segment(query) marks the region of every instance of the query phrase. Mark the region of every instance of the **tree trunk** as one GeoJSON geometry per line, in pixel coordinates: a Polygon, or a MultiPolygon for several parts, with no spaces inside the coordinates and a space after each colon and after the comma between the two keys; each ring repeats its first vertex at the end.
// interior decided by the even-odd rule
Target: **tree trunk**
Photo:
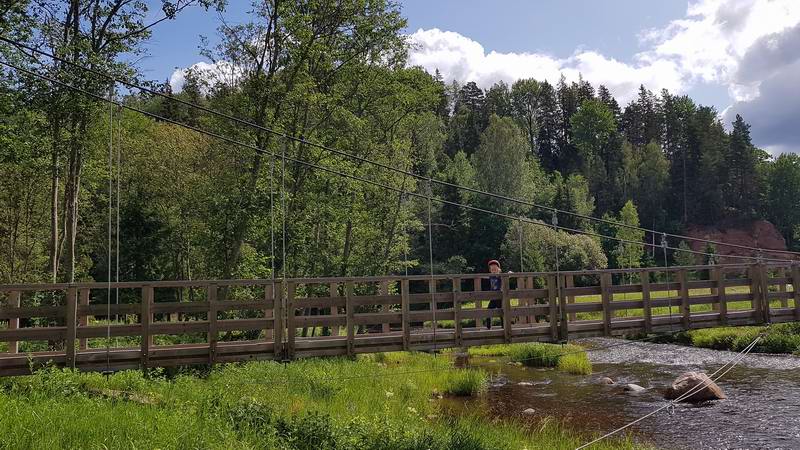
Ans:
{"type": "Polygon", "coordinates": [[[51,166],[51,192],[50,198],[51,202],[50,233],[50,245],[49,249],[50,255],[49,267],[51,274],[52,283],[57,283],[57,279],[59,264],[59,233],[58,229],[59,225],[58,214],[59,180],[59,164],[58,151],[60,139],[60,119],[55,117],[53,127],[53,134],[51,166]]]}

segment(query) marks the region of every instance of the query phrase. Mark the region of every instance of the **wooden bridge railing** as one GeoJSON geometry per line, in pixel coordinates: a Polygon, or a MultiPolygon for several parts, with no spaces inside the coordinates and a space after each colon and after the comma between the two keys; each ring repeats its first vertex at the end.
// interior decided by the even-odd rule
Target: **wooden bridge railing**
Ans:
{"type": "Polygon", "coordinates": [[[30,373],[31,369],[47,363],[87,370],[114,370],[241,361],[411,350],[427,350],[488,344],[536,341],[561,341],[578,337],[646,333],[726,325],[741,325],[800,320],[799,266],[751,265],[728,265],[621,270],[500,274],[501,290],[489,291],[488,274],[250,280],[93,283],[24,285],[0,285],[0,376],[30,373]],[[489,329],[484,322],[495,322],[489,329]]]}

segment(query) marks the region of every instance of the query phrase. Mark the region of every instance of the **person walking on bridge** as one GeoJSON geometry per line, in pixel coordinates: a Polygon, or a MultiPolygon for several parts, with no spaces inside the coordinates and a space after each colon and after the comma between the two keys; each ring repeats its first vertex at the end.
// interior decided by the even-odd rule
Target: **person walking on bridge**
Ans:
{"type": "MultiPolygon", "coordinates": [[[[498,275],[489,276],[489,291],[501,291],[501,279],[498,275]]],[[[499,261],[493,259],[488,262],[488,269],[491,274],[499,274],[501,271],[501,267],[499,261]]],[[[491,309],[498,309],[502,307],[502,300],[498,299],[490,300],[488,308],[491,309]]],[[[492,325],[492,317],[487,317],[485,321],[487,329],[491,329],[492,325]]],[[[500,326],[503,327],[503,319],[501,316],[500,321],[500,326]]]]}

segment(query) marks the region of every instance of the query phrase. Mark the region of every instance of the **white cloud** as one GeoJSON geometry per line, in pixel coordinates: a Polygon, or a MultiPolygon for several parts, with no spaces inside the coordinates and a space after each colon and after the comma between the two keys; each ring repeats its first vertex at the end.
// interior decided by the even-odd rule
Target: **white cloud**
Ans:
{"type": "Polygon", "coordinates": [[[800,137],[791,123],[800,111],[786,110],[787,99],[796,99],[799,91],[791,80],[797,80],[797,63],[800,59],[800,0],[697,0],[689,3],[685,16],[659,29],[642,30],[638,36],[645,51],[632,55],[631,62],[619,61],[589,49],[578,49],[570,56],[562,58],[543,53],[513,53],[487,52],[480,43],[458,33],[436,29],[418,30],[409,37],[415,46],[411,51],[409,64],[422,66],[430,71],[438,68],[446,80],[473,81],[485,88],[500,80],[510,83],[523,77],[556,82],[562,73],[569,80],[576,80],[579,73],[594,85],[605,84],[623,104],[635,97],[638,86],[642,84],[655,92],[665,87],[674,93],[686,92],[695,85],[716,85],[726,87],[731,99],[731,105],[716,105],[727,122],[739,112],[753,124],[754,143],[775,149],[793,147],[800,152],[800,137]],[[788,119],[776,112],[791,114],[788,119]],[[768,135],[757,130],[770,130],[768,135]]]}
{"type": "Polygon", "coordinates": [[[187,68],[180,68],[173,71],[169,81],[174,92],[180,92],[186,80],[186,76],[189,71],[194,71],[205,81],[210,85],[212,85],[217,82],[224,82],[230,84],[240,77],[241,70],[226,61],[221,61],[214,63],[209,63],[201,61],[187,68]]]}
{"type": "Polygon", "coordinates": [[[593,51],[579,51],[569,57],[561,59],[542,53],[504,53],[493,51],[487,53],[481,44],[458,33],[434,28],[426,30],[421,29],[409,36],[413,46],[409,59],[410,65],[423,67],[431,72],[438,68],[446,79],[462,82],[473,81],[485,88],[500,80],[510,83],[520,78],[534,78],[556,83],[562,74],[569,80],[576,80],[580,74],[594,84],[604,84],[624,103],[635,97],[637,89],[642,83],[652,89],[666,88],[678,93],[683,89],[682,75],[677,65],[670,61],[656,61],[633,64],[627,64],[593,51]]]}

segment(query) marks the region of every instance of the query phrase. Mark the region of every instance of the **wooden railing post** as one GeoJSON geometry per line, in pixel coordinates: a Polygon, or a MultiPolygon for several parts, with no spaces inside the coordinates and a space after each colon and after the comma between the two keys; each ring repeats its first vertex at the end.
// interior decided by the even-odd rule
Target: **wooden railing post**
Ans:
{"type": "Polygon", "coordinates": [[[75,343],[77,332],[77,305],[78,301],[77,294],[77,290],[74,286],[67,289],[66,300],[66,321],[65,358],[66,368],[74,369],[76,365],[75,356],[76,358],[76,347],[75,343]]]}
{"type": "MultiPolygon", "coordinates": [[[[87,288],[79,290],[79,306],[88,306],[90,298],[90,288],[87,288]]],[[[78,317],[78,324],[80,327],[84,327],[88,325],[88,316],[85,314],[80,314],[78,317]]],[[[86,350],[88,346],[88,340],[85,338],[81,338],[79,341],[79,350],[86,350]]]]}
{"type": "Polygon", "coordinates": [[[355,345],[354,339],[355,335],[354,324],[354,311],[355,307],[352,303],[353,289],[353,280],[347,280],[345,287],[346,311],[347,343],[347,357],[354,357],[355,353],[354,345],[355,345]]]}
{"type": "MultiPolygon", "coordinates": [[[[19,308],[21,305],[21,291],[11,291],[9,294],[9,306],[12,308],[19,308]]],[[[16,355],[19,351],[19,341],[8,341],[8,352],[16,355]]],[[[9,319],[8,328],[10,330],[14,330],[19,329],[19,317],[9,319]]]]}
{"type": "MultiPolygon", "coordinates": [[[[574,275],[570,274],[565,276],[565,284],[566,288],[570,288],[574,287],[574,275]]],[[[568,314],[568,321],[577,321],[577,316],[575,312],[568,314]]],[[[567,304],[575,304],[575,296],[571,295],[567,297],[567,304]]]]}
{"type": "MultiPolygon", "coordinates": [[[[381,280],[379,287],[379,295],[388,295],[388,280],[381,280]]],[[[390,323],[386,322],[381,324],[382,330],[381,328],[382,333],[390,333],[390,323]]],[[[384,303],[381,307],[381,312],[386,313],[390,312],[390,305],[384,303]]]]}
{"type": "Polygon", "coordinates": [[[209,284],[207,287],[207,300],[209,305],[209,309],[207,314],[208,322],[208,334],[209,356],[209,364],[212,365],[216,362],[216,358],[218,338],[219,333],[218,332],[217,322],[218,308],[217,302],[218,292],[218,286],[215,284],[209,284]]]}
{"type": "Polygon", "coordinates": [[[403,278],[401,281],[401,308],[402,322],[403,344],[403,349],[407,351],[410,349],[410,329],[411,325],[410,320],[410,301],[409,292],[410,284],[408,278],[403,278]]]}
{"type": "Polygon", "coordinates": [[[611,336],[611,319],[613,315],[613,311],[611,309],[611,300],[613,295],[611,291],[612,281],[610,273],[602,273],[600,277],[601,287],[601,298],[603,313],[603,331],[605,336],[611,336]]]}
{"type": "MultiPolygon", "coordinates": [[[[433,342],[434,350],[436,350],[436,333],[438,329],[438,321],[436,315],[437,309],[438,311],[437,304],[435,298],[437,291],[436,280],[432,279],[429,279],[428,284],[428,288],[430,296],[429,305],[429,309],[432,315],[431,322],[431,327],[433,334],[434,344],[433,342]]],[[[423,331],[424,329],[424,320],[423,322],[423,331]]]]}
{"type": "Polygon", "coordinates": [[[462,335],[461,312],[461,302],[459,296],[461,289],[461,277],[455,277],[452,281],[452,285],[454,317],[455,344],[458,348],[462,346],[462,335]]]}
{"type": "Polygon", "coordinates": [[[558,318],[557,299],[558,295],[556,275],[552,274],[547,277],[549,315],[548,319],[550,324],[551,337],[553,341],[558,341],[559,336],[558,325],[558,318]]]}
{"type": "Polygon", "coordinates": [[[512,333],[512,319],[510,297],[509,291],[510,277],[505,276],[501,276],[501,285],[502,301],[501,305],[502,309],[503,319],[504,339],[505,343],[511,343],[512,333]]]}
{"type": "MultiPolygon", "coordinates": [[[[339,284],[334,282],[329,284],[329,295],[331,298],[339,296],[338,290],[339,288],[339,284]]],[[[339,336],[340,332],[340,327],[338,324],[331,327],[331,336],[339,336]]],[[[335,316],[339,316],[339,306],[331,306],[330,315],[335,316]]]]}
{"type": "Polygon", "coordinates": [[[141,344],[140,357],[142,369],[146,371],[149,367],[150,349],[152,338],[150,331],[150,326],[152,322],[152,316],[151,309],[154,297],[154,288],[149,285],[144,285],[142,288],[141,299],[141,312],[140,316],[141,328],[141,344]]]}
{"type": "Polygon", "coordinates": [[[793,294],[795,314],[795,320],[800,322],[800,267],[797,263],[793,263],[791,268],[792,278],[793,294]]]}
{"type": "Polygon", "coordinates": [[[765,267],[762,263],[758,263],[758,275],[760,296],[760,300],[762,307],[761,311],[762,323],[771,323],[770,303],[768,293],[769,293],[768,286],[768,275],[765,267]]]}
{"type": "Polygon", "coordinates": [[[726,297],[725,274],[724,268],[716,267],[714,270],[714,279],[717,291],[717,297],[720,325],[727,325],[727,302],[726,297]]]}
{"type": "Polygon", "coordinates": [[[640,282],[642,289],[643,312],[644,318],[644,330],[646,334],[652,333],[652,310],[650,288],[650,278],[649,271],[645,270],[640,271],[640,282]]]}
{"type": "Polygon", "coordinates": [[[748,276],[750,280],[750,287],[751,307],[755,313],[755,322],[757,323],[761,322],[763,308],[760,302],[759,288],[760,284],[758,280],[759,272],[757,266],[754,264],[748,267],[748,276]]]}
{"type": "Polygon", "coordinates": [[[690,317],[691,313],[690,308],[687,273],[686,269],[680,269],[678,273],[681,301],[682,323],[683,330],[689,330],[690,326],[690,317]]]}
{"type": "Polygon", "coordinates": [[[284,353],[284,347],[283,343],[284,339],[285,323],[284,319],[285,315],[283,289],[283,281],[272,281],[272,287],[274,302],[274,317],[273,350],[274,354],[273,358],[276,360],[283,360],[286,356],[284,353]]]}
{"type": "MultiPolygon", "coordinates": [[[[788,298],[784,295],[787,291],[787,284],[785,281],[781,281],[779,285],[779,292],[782,294],[780,299],[780,303],[782,308],[788,308],[788,298]]],[[[785,268],[779,268],[778,271],[778,277],[785,279],[787,274],[785,268]]]]}
{"type": "Polygon", "coordinates": [[[275,311],[274,307],[275,301],[274,288],[274,284],[270,285],[264,284],[264,296],[263,300],[267,302],[271,300],[273,304],[273,308],[264,308],[265,328],[264,333],[265,341],[269,341],[273,340],[275,324],[274,320],[275,318],[275,311]],[[273,322],[271,327],[267,326],[271,318],[273,322]]]}
{"type": "Polygon", "coordinates": [[[557,282],[557,291],[559,306],[559,321],[560,325],[559,332],[559,341],[568,341],[568,334],[569,330],[568,325],[567,304],[567,300],[564,294],[564,288],[561,283],[557,282]]]}
{"type": "Polygon", "coordinates": [[[287,335],[286,340],[286,358],[290,360],[294,359],[295,352],[296,332],[295,318],[296,316],[296,310],[294,302],[296,288],[296,284],[292,281],[286,281],[287,285],[286,306],[285,310],[286,318],[286,331],[287,335]]]}

